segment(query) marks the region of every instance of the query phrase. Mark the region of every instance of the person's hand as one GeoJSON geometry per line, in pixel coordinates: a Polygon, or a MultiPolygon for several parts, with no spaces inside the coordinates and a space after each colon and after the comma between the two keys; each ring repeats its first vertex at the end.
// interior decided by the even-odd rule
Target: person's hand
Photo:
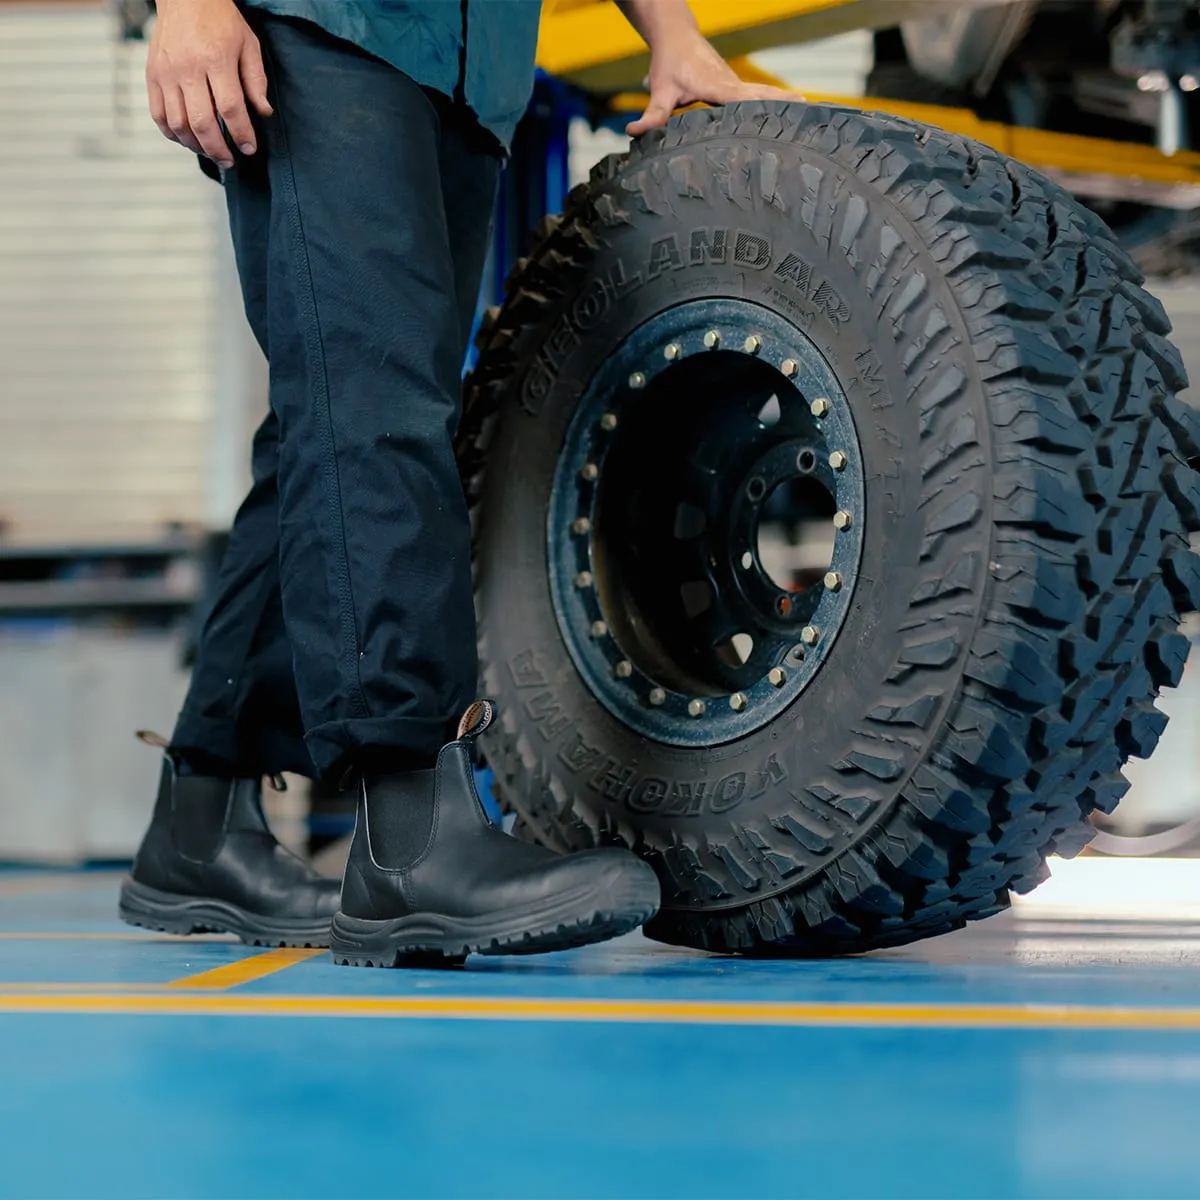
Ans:
{"type": "Polygon", "coordinates": [[[658,42],[654,47],[649,75],[650,100],[643,116],[627,125],[626,132],[631,136],[637,136],[653,128],[664,126],[675,109],[693,103],[721,105],[748,100],[803,100],[802,96],[777,87],[744,83],[710,43],[697,30],[685,30],[676,37],[658,42]]]}
{"type": "Polygon", "coordinates": [[[158,0],[157,17],[149,49],[146,76],[150,113],[163,135],[227,168],[233,165],[231,152],[218,120],[218,114],[233,141],[244,154],[254,154],[258,144],[246,101],[263,117],[273,112],[267,98],[267,81],[259,42],[232,0],[158,0]]]}

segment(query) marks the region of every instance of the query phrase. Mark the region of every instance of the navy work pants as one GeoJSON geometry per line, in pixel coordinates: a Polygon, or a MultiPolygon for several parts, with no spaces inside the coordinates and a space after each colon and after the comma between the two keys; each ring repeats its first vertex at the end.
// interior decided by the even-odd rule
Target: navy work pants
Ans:
{"type": "Polygon", "coordinates": [[[455,717],[473,698],[477,673],[468,516],[451,446],[461,407],[460,377],[485,258],[500,164],[500,150],[467,110],[420,88],[411,78],[309,24],[251,12],[264,49],[274,116],[261,122],[260,151],[223,174],[245,312],[270,365],[270,412],[253,441],[253,485],[234,524],[172,747],[192,770],[252,776],[286,770],[333,779],[355,765],[424,764],[452,734],[455,717]]]}

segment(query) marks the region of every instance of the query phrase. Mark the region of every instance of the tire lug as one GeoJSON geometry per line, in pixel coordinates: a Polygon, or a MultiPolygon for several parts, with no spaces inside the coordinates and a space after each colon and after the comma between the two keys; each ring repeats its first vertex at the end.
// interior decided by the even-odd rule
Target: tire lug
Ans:
{"type": "Polygon", "coordinates": [[[820,418],[826,416],[830,409],[830,404],[827,398],[819,397],[812,400],[810,404],[810,410],[815,417],[820,418]]]}
{"type": "Polygon", "coordinates": [[[853,520],[852,515],[848,510],[840,510],[834,514],[833,523],[836,529],[843,531],[850,528],[853,520]]]}
{"type": "Polygon", "coordinates": [[[691,717],[698,718],[704,715],[706,708],[704,701],[698,699],[694,699],[689,702],[687,711],[691,717]]]}
{"type": "Polygon", "coordinates": [[[743,349],[746,354],[757,354],[761,348],[762,344],[761,338],[756,335],[750,335],[745,340],[743,344],[743,349]]]}
{"type": "Polygon", "coordinates": [[[600,419],[601,428],[606,431],[610,432],[616,429],[618,422],[616,414],[607,411],[600,419]]]}
{"type": "Polygon", "coordinates": [[[779,667],[774,667],[768,673],[768,680],[773,687],[780,688],[785,684],[787,676],[785,671],[779,667]]]}
{"type": "Polygon", "coordinates": [[[715,349],[719,347],[721,339],[720,331],[714,330],[710,330],[704,336],[703,343],[707,349],[715,349]]]}
{"type": "Polygon", "coordinates": [[[583,480],[589,482],[593,482],[598,478],[599,470],[595,463],[589,462],[584,464],[580,471],[580,475],[583,480]]]}
{"type": "Polygon", "coordinates": [[[741,712],[746,708],[748,701],[746,695],[740,691],[730,695],[729,702],[730,707],[736,712],[741,712]]]}
{"type": "Polygon", "coordinates": [[[841,471],[846,467],[848,459],[846,455],[840,451],[834,451],[829,455],[828,460],[830,467],[836,471],[841,471]]]}
{"type": "Polygon", "coordinates": [[[587,589],[593,586],[594,578],[591,572],[587,570],[582,570],[575,576],[574,581],[576,588],[581,589],[587,589]]]}
{"type": "Polygon", "coordinates": [[[682,353],[682,347],[677,343],[671,343],[665,347],[663,352],[664,358],[671,363],[681,357],[682,353]]]}
{"type": "Polygon", "coordinates": [[[657,707],[665,703],[666,699],[666,691],[660,687],[656,687],[651,689],[648,695],[648,700],[651,705],[657,707]]]}
{"type": "Polygon", "coordinates": [[[839,591],[844,583],[841,574],[835,571],[831,571],[826,573],[823,579],[823,583],[826,590],[833,592],[839,591]]]}
{"type": "Polygon", "coordinates": [[[603,638],[607,636],[608,632],[608,625],[603,621],[597,620],[591,624],[591,633],[594,638],[603,638]]]}
{"type": "Polygon", "coordinates": [[[628,660],[619,660],[614,667],[614,673],[617,678],[624,679],[630,678],[633,672],[633,664],[628,660]]]}
{"type": "Polygon", "coordinates": [[[628,377],[628,386],[632,389],[636,390],[644,388],[646,384],[646,377],[644,373],[639,371],[635,371],[628,377]]]}
{"type": "Polygon", "coordinates": [[[794,377],[799,372],[799,365],[796,360],[790,358],[783,360],[780,368],[783,375],[788,378],[794,377]]]}
{"type": "Polygon", "coordinates": [[[589,518],[585,517],[578,517],[572,524],[572,532],[577,536],[583,536],[588,534],[591,529],[591,524],[589,518]]]}
{"type": "Polygon", "coordinates": [[[818,642],[820,634],[817,627],[810,625],[804,627],[801,631],[801,641],[806,646],[813,646],[818,642]]]}

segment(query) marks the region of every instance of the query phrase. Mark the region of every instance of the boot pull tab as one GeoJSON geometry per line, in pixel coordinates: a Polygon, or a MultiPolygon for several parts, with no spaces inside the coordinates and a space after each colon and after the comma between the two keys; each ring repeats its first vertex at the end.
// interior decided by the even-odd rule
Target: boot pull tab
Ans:
{"type": "Polygon", "coordinates": [[[495,706],[490,700],[482,699],[476,701],[470,705],[463,715],[458,726],[457,740],[474,739],[484,732],[493,722],[495,714],[495,706]]]}
{"type": "Polygon", "coordinates": [[[169,750],[170,746],[169,741],[161,735],[153,731],[145,730],[140,730],[135,733],[136,738],[144,744],[165,752],[169,750]]]}

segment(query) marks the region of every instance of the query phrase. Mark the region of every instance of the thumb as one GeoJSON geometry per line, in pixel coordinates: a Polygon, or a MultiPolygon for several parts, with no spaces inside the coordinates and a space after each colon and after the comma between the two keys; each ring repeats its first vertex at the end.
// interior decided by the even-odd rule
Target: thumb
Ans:
{"type": "Polygon", "coordinates": [[[626,125],[626,132],[632,137],[638,136],[652,129],[665,126],[669,120],[674,109],[674,104],[661,94],[652,95],[646,110],[640,118],[626,125]]]}
{"type": "Polygon", "coordinates": [[[260,116],[272,116],[273,110],[267,97],[268,84],[259,41],[254,35],[249,35],[244,43],[239,66],[242,83],[246,96],[260,116]]]}

